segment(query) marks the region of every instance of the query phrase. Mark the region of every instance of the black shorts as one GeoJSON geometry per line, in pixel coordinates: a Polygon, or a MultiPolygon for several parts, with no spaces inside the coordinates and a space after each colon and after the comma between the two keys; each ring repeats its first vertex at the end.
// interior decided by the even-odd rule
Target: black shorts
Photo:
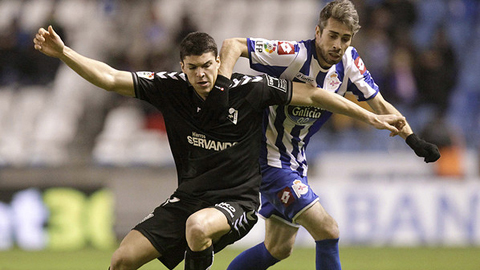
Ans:
{"type": "Polygon", "coordinates": [[[143,234],[152,244],[157,249],[161,255],[158,259],[169,269],[173,269],[183,260],[187,245],[185,234],[185,227],[187,218],[192,214],[204,208],[213,207],[222,212],[226,217],[232,229],[218,241],[213,244],[215,253],[242,238],[251,230],[258,220],[256,213],[256,204],[249,201],[227,201],[215,204],[184,197],[180,198],[173,196],[158,207],[141,222],[133,228],[143,234]]]}

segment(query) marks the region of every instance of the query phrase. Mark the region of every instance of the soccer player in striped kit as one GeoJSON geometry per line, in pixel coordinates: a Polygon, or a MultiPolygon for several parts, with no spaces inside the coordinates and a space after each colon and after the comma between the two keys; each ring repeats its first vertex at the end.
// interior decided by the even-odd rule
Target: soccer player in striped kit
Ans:
{"type": "MultiPolygon", "coordinates": [[[[318,201],[318,197],[310,187],[307,180],[306,147],[312,135],[317,132],[333,113],[319,108],[286,105],[288,106],[271,106],[266,113],[266,119],[260,161],[263,176],[261,188],[262,206],[259,213],[266,219],[266,233],[264,242],[243,252],[232,261],[227,270],[266,269],[291,254],[299,226],[303,226],[316,241],[316,269],[329,270],[341,269],[338,246],[339,230],[337,223],[326,211],[318,201]]],[[[289,41],[268,40],[259,38],[235,38],[225,40],[221,49],[222,69],[231,70],[240,56],[249,58],[251,68],[273,76],[314,85],[343,96],[349,91],[355,95],[359,101],[365,101],[378,114],[400,114],[397,109],[383,98],[370,73],[366,68],[355,48],[350,46],[352,39],[360,28],[358,15],[353,4],[346,0],[336,0],[327,4],[320,13],[319,22],[315,29],[315,39],[297,42],[289,41]]],[[[419,157],[423,157],[425,162],[435,162],[440,156],[437,146],[420,139],[407,124],[399,134],[419,157]]]]}

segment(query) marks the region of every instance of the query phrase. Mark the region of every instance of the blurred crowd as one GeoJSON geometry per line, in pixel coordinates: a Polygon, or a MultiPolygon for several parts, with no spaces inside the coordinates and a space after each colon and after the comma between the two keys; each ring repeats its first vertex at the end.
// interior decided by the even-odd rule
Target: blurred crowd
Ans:
{"type": "MultiPolygon", "coordinates": [[[[150,107],[127,98],[85,90],[88,86],[63,70],[58,60],[46,57],[33,50],[32,39],[39,26],[53,25],[66,43],[90,57],[104,61],[117,68],[126,70],[179,71],[177,45],[188,32],[199,30],[211,33],[220,45],[222,38],[263,34],[264,38],[293,39],[306,39],[313,38],[315,24],[320,10],[326,1],[305,0],[231,1],[212,0],[194,1],[155,0],[145,1],[95,0],[58,1],[54,0],[29,1],[0,1],[0,15],[9,15],[0,24],[0,165],[58,164],[64,162],[66,153],[72,153],[71,145],[76,145],[75,154],[84,151],[99,164],[116,165],[168,162],[169,156],[158,154],[167,152],[161,114],[150,107]],[[262,24],[255,20],[267,16],[283,27],[288,24],[292,30],[274,29],[276,24],[262,24]],[[42,105],[22,118],[18,114],[27,113],[19,108],[30,108],[35,101],[42,100],[42,105]],[[307,3],[314,8],[302,9],[289,17],[291,7],[307,3]],[[36,100],[18,104],[21,91],[36,100]],[[259,12],[261,4],[263,10],[275,9],[282,14],[259,12]],[[294,37],[284,36],[294,31],[303,35],[294,37]],[[221,15],[227,10],[232,13],[231,18],[221,15]],[[17,133],[28,133],[27,137],[20,139],[17,133]],[[83,11],[71,9],[80,3],[83,11]],[[32,91],[43,92],[39,99],[32,91]],[[269,33],[284,33],[280,37],[269,33]],[[261,27],[264,32],[252,31],[261,27]],[[289,23],[279,24],[288,18],[289,23]],[[239,29],[239,33],[227,29],[239,29]],[[45,8],[38,11],[40,4],[45,8]]],[[[457,147],[478,152],[480,145],[480,77],[476,74],[480,67],[480,4],[477,0],[353,0],[359,12],[361,28],[353,42],[386,99],[399,108],[417,133],[442,147],[457,147]]],[[[387,135],[342,117],[335,117],[325,130],[312,140],[312,155],[327,151],[383,150],[387,148],[406,149],[402,140],[391,141],[387,135]]],[[[254,73],[247,69],[240,72],[254,73]]]]}

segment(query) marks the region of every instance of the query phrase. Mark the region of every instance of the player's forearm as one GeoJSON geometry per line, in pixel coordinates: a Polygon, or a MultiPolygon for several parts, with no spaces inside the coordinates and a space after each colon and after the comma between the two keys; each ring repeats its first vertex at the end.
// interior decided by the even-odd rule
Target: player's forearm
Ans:
{"type": "Polygon", "coordinates": [[[376,115],[364,109],[347,99],[339,95],[313,86],[309,84],[303,83],[293,82],[293,91],[291,103],[292,105],[309,106],[319,107],[332,112],[342,114],[367,123],[371,124],[375,121],[376,115]]]}
{"type": "Polygon", "coordinates": [[[353,102],[345,98],[333,93],[327,91],[321,90],[317,90],[317,94],[312,97],[312,101],[314,102],[314,106],[323,108],[334,113],[342,114],[369,124],[374,126],[374,122],[378,120],[375,114],[359,106],[353,102]]]}
{"type": "Polygon", "coordinates": [[[79,54],[70,48],[65,46],[63,50],[63,55],[59,58],[66,64],[74,71],[82,77],[88,81],[96,86],[106,90],[110,91],[114,90],[115,84],[115,75],[118,71],[114,69],[108,65],[102,62],[92,59],[86,57],[79,54]]]}
{"type": "Polygon", "coordinates": [[[227,39],[223,41],[222,46],[220,51],[220,55],[221,65],[219,70],[219,74],[224,76],[228,78],[231,78],[235,64],[241,56],[248,57],[248,50],[247,46],[246,39],[242,38],[233,38],[231,39],[227,39]]]}

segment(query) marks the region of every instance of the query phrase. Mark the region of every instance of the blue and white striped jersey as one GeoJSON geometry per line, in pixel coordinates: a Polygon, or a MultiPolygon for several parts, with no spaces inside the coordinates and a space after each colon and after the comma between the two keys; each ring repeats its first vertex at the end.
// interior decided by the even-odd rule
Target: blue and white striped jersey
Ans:
{"type": "MultiPolygon", "coordinates": [[[[247,38],[250,67],[255,70],[277,77],[299,82],[310,83],[314,85],[343,96],[348,90],[355,95],[359,101],[369,100],[375,96],[379,90],[369,72],[366,68],[354,47],[348,47],[341,61],[327,70],[320,67],[315,50],[315,40],[297,41],[287,41],[269,40],[257,38],[247,38]]],[[[307,163],[305,155],[305,149],[312,135],[319,130],[324,123],[329,119],[332,113],[320,108],[294,106],[288,105],[286,106],[272,106],[268,108],[268,121],[264,121],[264,135],[260,161],[262,165],[267,165],[275,167],[296,170],[303,176],[307,175],[307,163]]]]}

